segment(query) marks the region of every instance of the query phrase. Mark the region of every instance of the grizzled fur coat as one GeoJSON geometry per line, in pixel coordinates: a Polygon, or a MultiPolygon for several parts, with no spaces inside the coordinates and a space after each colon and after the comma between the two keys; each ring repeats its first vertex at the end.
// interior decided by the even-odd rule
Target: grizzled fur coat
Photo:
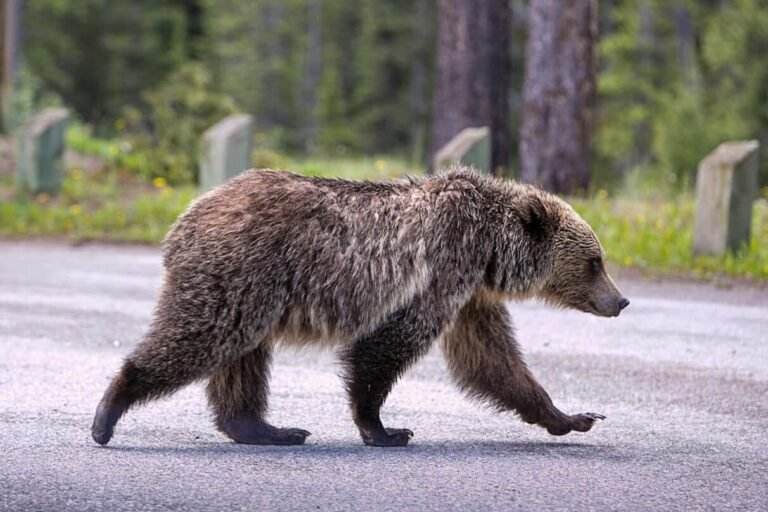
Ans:
{"type": "Polygon", "coordinates": [[[515,410],[524,421],[541,425],[554,434],[589,430],[599,413],[568,415],[557,409],[523,363],[504,301],[537,297],[554,304],[605,316],[616,316],[628,303],[605,271],[603,250],[589,226],[562,200],[529,186],[490,178],[459,168],[438,176],[385,183],[321,179],[268,170],[249,171],[196,200],[176,222],[164,242],[165,281],[153,322],[144,340],[127,359],[100,402],[91,432],[98,443],[107,444],[121,415],[134,404],[165,395],[196,379],[208,379],[207,391],[218,428],[237,442],[259,444],[302,444],[309,432],[296,428],[279,428],[265,422],[270,358],[275,346],[319,344],[338,347],[354,420],[365,443],[380,446],[404,446],[414,433],[407,429],[384,428],[378,415],[387,395],[402,372],[439,339],[456,382],[472,396],[489,401],[501,410],[515,410]]]}

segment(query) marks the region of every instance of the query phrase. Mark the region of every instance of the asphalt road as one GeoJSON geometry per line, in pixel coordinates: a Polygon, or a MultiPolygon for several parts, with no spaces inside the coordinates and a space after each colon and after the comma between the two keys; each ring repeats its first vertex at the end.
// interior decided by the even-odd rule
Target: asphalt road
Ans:
{"type": "Polygon", "coordinates": [[[147,326],[161,277],[159,253],[151,248],[89,245],[77,248],[52,243],[0,242],[0,510],[549,510],[768,510],[768,290],[718,289],[708,285],[664,284],[618,280],[633,304],[617,319],[600,319],[582,313],[555,311],[534,303],[510,305],[531,367],[561,408],[570,412],[596,411],[608,416],[589,433],[556,438],[507,414],[498,414],[465,399],[449,380],[439,351],[432,352],[398,384],[384,409],[385,425],[414,429],[415,436],[408,448],[383,449],[363,447],[350,418],[332,354],[311,351],[279,353],[273,373],[270,419],[278,425],[305,428],[314,433],[302,447],[252,447],[233,444],[213,429],[200,385],[190,386],[169,399],[128,412],[107,448],[98,447],[88,435],[93,411],[110,377],[147,326]]]}

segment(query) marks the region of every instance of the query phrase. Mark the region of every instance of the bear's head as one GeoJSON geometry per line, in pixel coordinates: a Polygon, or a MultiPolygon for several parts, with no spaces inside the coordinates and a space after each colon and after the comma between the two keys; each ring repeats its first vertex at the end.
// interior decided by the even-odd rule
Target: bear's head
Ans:
{"type": "Polygon", "coordinates": [[[501,249],[494,257],[492,287],[503,294],[523,296],[532,294],[555,306],[571,308],[601,316],[616,317],[629,303],[608,274],[605,264],[605,252],[593,230],[567,203],[555,196],[530,186],[516,185],[513,205],[507,212],[506,226],[517,225],[502,238],[501,249]]]}
{"type": "Polygon", "coordinates": [[[570,205],[555,196],[548,194],[530,196],[527,206],[528,221],[527,228],[530,236],[538,226],[534,224],[539,223],[538,229],[551,229],[545,235],[549,237],[551,245],[549,272],[545,274],[545,278],[540,289],[539,296],[550,303],[594,314],[599,316],[614,317],[629,305],[629,301],[618,288],[606,269],[605,260],[605,252],[593,230],[573,209],[570,205]]]}

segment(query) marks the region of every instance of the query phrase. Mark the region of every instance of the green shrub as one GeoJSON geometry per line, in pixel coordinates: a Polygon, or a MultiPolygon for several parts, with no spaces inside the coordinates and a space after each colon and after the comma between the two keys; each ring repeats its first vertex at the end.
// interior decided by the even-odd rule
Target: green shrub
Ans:
{"type": "Polygon", "coordinates": [[[112,240],[157,243],[162,239],[173,222],[195,196],[198,191],[193,187],[168,187],[163,178],[156,178],[151,186],[137,181],[119,182],[115,169],[94,175],[85,175],[80,169],[74,169],[64,176],[61,192],[55,196],[42,193],[32,197],[25,194],[18,194],[0,202],[0,236],[22,237],[33,236],[64,236],[82,240],[87,239],[112,240]]]}
{"type": "Polygon", "coordinates": [[[66,139],[66,148],[82,154],[99,157],[109,162],[113,162],[119,159],[121,151],[119,141],[99,138],[93,135],[93,125],[87,125],[74,121],[70,121],[67,126],[66,139]]]}
{"type": "Polygon", "coordinates": [[[756,201],[753,212],[752,234],[750,245],[735,253],[728,253],[722,256],[704,256],[694,257],[692,253],[695,206],[692,194],[680,194],[670,198],[657,198],[653,200],[640,200],[621,198],[609,198],[605,191],[601,189],[591,200],[570,200],[574,207],[594,229],[606,250],[608,260],[618,265],[635,267],[648,272],[676,272],[704,277],[726,274],[761,279],[768,279],[768,197],[756,201]]]}
{"type": "Polygon", "coordinates": [[[257,148],[252,151],[251,156],[251,164],[253,168],[259,169],[266,168],[270,169],[289,170],[291,169],[290,161],[288,157],[276,151],[264,148],[257,148]]]}
{"type": "Polygon", "coordinates": [[[165,83],[143,95],[149,109],[145,116],[136,108],[127,108],[124,112],[124,120],[118,120],[118,128],[123,129],[131,148],[121,161],[147,179],[162,178],[173,184],[191,184],[197,182],[200,139],[205,130],[220,120],[236,111],[234,103],[230,97],[212,91],[210,76],[202,65],[186,64],[173,73],[165,83]]]}
{"type": "Polygon", "coordinates": [[[675,189],[681,191],[688,190],[695,181],[696,170],[699,162],[720,142],[712,130],[708,129],[710,125],[707,121],[707,114],[703,107],[699,96],[687,90],[681,89],[675,93],[661,96],[659,100],[660,110],[653,123],[653,143],[656,150],[657,160],[656,165],[659,169],[665,181],[675,189]]]}

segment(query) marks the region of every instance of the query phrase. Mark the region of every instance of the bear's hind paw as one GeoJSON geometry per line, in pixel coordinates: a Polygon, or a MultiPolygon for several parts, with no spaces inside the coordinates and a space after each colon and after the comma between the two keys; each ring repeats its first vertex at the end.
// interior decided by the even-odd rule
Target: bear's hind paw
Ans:
{"type": "Polygon", "coordinates": [[[363,434],[363,440],[365,444],[369,446],[386,447],[405,447],[414,434],[410,429],[406,429],[384,428],[383,431],[379,431],[375,433],[371,433],[363,434]]]}

